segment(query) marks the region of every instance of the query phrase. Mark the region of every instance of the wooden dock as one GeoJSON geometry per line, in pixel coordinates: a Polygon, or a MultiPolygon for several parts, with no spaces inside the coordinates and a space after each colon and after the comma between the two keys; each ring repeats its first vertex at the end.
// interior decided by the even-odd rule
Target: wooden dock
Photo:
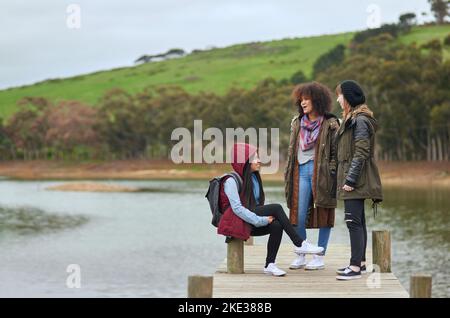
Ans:
{"type": "MultiPolygon", "coordinates": [[[[213,287],[212,296],[218,298],[342,298],[408,298],[409,294],[400,283],[393,273],[366,273],[361,279],[350,281],[337,281],[335,270],[349,264],[350,250],[348,246],[340,245],[330,245],[325,259],[327,268],[318,271],[290,270],[289,266],[295,257],[293,250],[293,245],[281,245],[277,259],[277,266],[288,272],[285,277],[275,277],[263,274],[263,268],[265,261],[266,245],[257,245],[249,246],[245,245],[244,250],[244,274],[227,274],[227,259],[219,267],[213,278],[213,287]]],[[[367,257],[369,264],[372,259],[371,251],[369,249],[367,257]]]]}

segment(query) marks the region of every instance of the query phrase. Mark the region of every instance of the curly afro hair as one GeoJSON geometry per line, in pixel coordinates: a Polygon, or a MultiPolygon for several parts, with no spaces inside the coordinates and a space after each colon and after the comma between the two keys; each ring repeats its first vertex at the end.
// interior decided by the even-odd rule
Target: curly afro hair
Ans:
{"type": "Polygon", "coordinates": [[[311,99],[314,110],[319,114],[317,115],[322,116],[326,113],[331,111],[332,107],[332,94],[330,90],[324,85],[317,82],[312,82],[308,83],[301,84],[295,87],[293,91],[292,96],[294,103],[297,108],[300,115],[303,116],[303,108],[301,107],[301,103],[303,99],[311,99]]]}

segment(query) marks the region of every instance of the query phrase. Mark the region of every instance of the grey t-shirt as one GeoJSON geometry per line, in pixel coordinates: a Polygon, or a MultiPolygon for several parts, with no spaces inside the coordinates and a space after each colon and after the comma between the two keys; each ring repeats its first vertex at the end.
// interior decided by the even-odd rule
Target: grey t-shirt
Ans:
{"type": "Polygon", "coordinates": [[[299,164],[304,164],[311,160],[314,160],[315,151],[315,147],[312,147],[311,149],[303,151],[302,150],[299,144],[298,149],[298,160],[299,164]]]}

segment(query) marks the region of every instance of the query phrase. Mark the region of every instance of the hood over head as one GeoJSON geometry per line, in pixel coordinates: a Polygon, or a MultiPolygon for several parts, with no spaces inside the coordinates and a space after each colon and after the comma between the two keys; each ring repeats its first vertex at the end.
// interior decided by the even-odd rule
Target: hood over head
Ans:
{"type": "Polygon", "coordinates": [[[245,164],[249,159],[251,156],[257,152],[257,147],[254,146],[250,144],[244,143],[236,143],[233,145],[232,154],[232,162],[231,164],[234,170],[243,178],[245,164]]]}

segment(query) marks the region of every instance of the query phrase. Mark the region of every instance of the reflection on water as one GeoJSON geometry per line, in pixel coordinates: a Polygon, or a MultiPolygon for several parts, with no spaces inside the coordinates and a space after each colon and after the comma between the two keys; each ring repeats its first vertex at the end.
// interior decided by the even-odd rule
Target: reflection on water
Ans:
{"type": "Polygon", "coordinates": [[[440,297],[450,297],[450,271],[448,265],[450,261],[450,199],[448,189],[421,189],[387,188],[385,192],[385,199],[383,212],[378,222],[391,231],[393,242],[393,271],[398,275],[400,280],[405,287],[409,288],[409,276],[414,273],[423,272],[433,274],[433,296],[440,297]]]}
{"type": "Polygon", "coordinates": [[[226,252],[222,237],[218,236],[210,223],[211,219],[208,205],[204,197],[208,182],[172,181],[130,181],[110,182],[122,186],[159,189],[164,191],[128,193],[103,193],[46,191],[47,187],[60,185],[67,182],[37,182],[1,181],[0,186],[0,205],[5,207],[30,206],[60,216],[86,216],[90,221],[80,226],[47,232],[37,235],[0,235],[0,297],[156,297],[186,297],[187,276],[198,274],[211,275],[219,263],[224,259],[226,252]],[[71,264],[78,264],[81,268],[81,289],[66,288],[67,267],[71,264]]]}
{"type": "MultiPolygon", "coordinates": [[[[5,180],[0,182],[0,248],[1,252],[0,283],[0,297],[18,296],[43,297],[186,297],[187,277],[196,274],[211,275],[226,255],[226,247],[223,239],[210,224],[211,219],[208,204],[204,197],[209,181],[115,181],[111,184],[150,190],[136,193],[107,193],[53,192],[44,189],[65,182],[24,182],[5,180]],[[68,264],[80,264],[82,271],[82,288],[76,290],[65,288],[66,270],[68,264]],[[6,233],[27,234],[23,235],[2,235],[6,233]]],[[[379,209],[379,215],[374,219],[367,201],[368,230],[386,229],[391,231],[393,248],[393,271],[408,290],[410,274],[417,272],[433,273],[433,297],[450,297],[450,271],[448,266],[450,247],[450,197],[446,189],[429,189],[421,190],[394,188],[386,188],[384,201],[379,209]]],[[[340,201],[336,214],[336,225],[332,232],[330,243],[349,243],[348,232],[343,220],[344,214],[340,201]]],[[[267,203],[281,202],[285,208],[283,185],[271,183],[265,188],[267,203]]],[[[317,230],[308,231],[308,239],[315,241],[317,237],[317,230]]],[[[257,237],[256,243],[265,244],[268,237],[257,237]]],[[[286,236],[282,239],[288,243],[286,236]]]]}
{"type": "Polygon", "coordinates": [[[10,233],[18,234],[22,235],[27,234],[33,234],[54,231],[80,226],[88,222],[88,218],[84,216],[60,215],[47,213],[40,209],[29,207],[9,208],[0,206],[0,235],[10,233]]]}

